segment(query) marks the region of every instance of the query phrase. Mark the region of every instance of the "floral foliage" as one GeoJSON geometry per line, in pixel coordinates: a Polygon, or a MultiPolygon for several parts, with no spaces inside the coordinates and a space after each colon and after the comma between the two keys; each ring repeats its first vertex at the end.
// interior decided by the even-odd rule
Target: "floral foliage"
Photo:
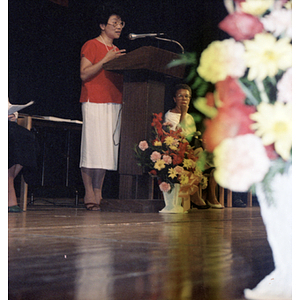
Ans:
{"type": "Polygon", "coordinates": [[[279,172],[284,173],[292,163],[292,50],[291,1],[283,0],[223,0],[229,14],[218,26],[233,38],[213,42],[202,52],[197,70],[201,78],[199,86],[205,81],[214,84],[215,91],[206,93],[205,98],[200,95],[193,104],[206,118],[204,123],[206,127],[203,137],[206,150],[213,153],[216,170],[215,175],[216,180],[221,186],[236,191],[246,191],[252,186],[262,181],[266,189],[273,175],[279,172]]]}
{"type": "Polygon", "coordinates": [[[153,130],[153,137],[151,141],[140,141],[138,145],[135,148],[136,157],[139,165],[143,167],[145,172],[157,177],[159,185],[161,191],[168,192],[173,188],[175,183],[180,183],[181,187],[180,196],[185,196],[182,194],[193,194],[198,188],[199,184],[204,182],[201,169],[205,158],[205,153],[200,151],[195,151],[183,134],[181,129],[175,130],[177,131],[170,130],[170,126],[162,123],[162,113],[156,114],[154,112],[151,125],[153,130]]]}

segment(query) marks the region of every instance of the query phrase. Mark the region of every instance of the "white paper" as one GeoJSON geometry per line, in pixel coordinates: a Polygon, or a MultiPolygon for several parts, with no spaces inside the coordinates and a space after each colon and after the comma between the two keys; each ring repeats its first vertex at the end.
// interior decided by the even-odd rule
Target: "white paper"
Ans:
{"type": "Polygon", "coordinates": [[[33,104],[34,102],[35,101],[30,101],[29,103],[22,105],[11,105],[8,110],[8,115],[10,115],[23,109],[33,104]]]}
{"type": "Polygon", "coordinates": [[[42,117],[45,121],[46,120],[57,122],[61,122],[72,123],[82,124],[84,122],[77,120],[65,119],[52,116],[44,116],[42,117]]]}

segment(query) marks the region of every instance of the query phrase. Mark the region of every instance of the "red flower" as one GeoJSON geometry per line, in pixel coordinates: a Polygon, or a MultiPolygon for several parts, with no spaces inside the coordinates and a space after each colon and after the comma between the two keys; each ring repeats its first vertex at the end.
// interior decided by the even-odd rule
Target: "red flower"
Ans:
{"type": "Polygon", "coordinates": [[[156,129],[159,137],[161,137],[165,134],[164,133],[162,129],[162,126],[156,126],[156,129]]]}
{"type": "Polygon", "coordinates": [[[156,129],[157,133],[160,138],[164,135],[163,128],[163,126],[161,122],[162,120],[162,113],[156,114],[157,113],[153,113],[153,120],[151,124],[151,126],[152,126],[156,129]]]}
{"type": "Polygon", "coordinates": [[[263,25],[258,18],[252,15],[241,12],[236,12],[229,15],[219,23],[219,28],[226,32],[230,35],[233,36],[236,41],[251,39],[258,33],[262,33],[264,29],[263,25]]]}
{"type": "Polygon", "coordinates": [[[179,144],[179,150],[178,152],[182,157],[186,151],[187,147],[189,144],[188,142],[183,142],[179,144]]]}
{"type": "Polygon", "coordinates": [[[182,163],[183,161],[183,157],[182,157],[179,155],[172,153],[171,154],[171,155],[173,158],[172,164],[174,165],[178,165],[182,163]]]}
{"type": "Polygon", "coordinates": [[[219,94],[219,97],[221,101],[222,101],[224,105],[229,106],[243,104],[244,102],[246,97],[243,91],[237,81],[233,78],[229,76],[224,80],[216,83],[216,88],[219,94]]]}
{"type": "Polygon", "coordinates": [[[158,113],[160,114],[153,113],[153,121],[151,125],[154,126],[162,121],[162,113],[158,113]]]}
{"type": "Polygon", "coordinates": [[[249,115],[255,112],[255,107],[245,105],[244,103],[239,105],[231,106],[225,106],[220,108],[216,117],[210,120],[206,120],[205,125],[206,125],[206,129],[203,135],[203,139],[204,145],[207,151],[212,152],[225,138],[234,137],[238,135],[241,135],[254,132],[249,128],[253,121],[249,117],[249,115]]]}
{"type": "Polygon", "coordinates": [[[155,170],[151,170],[149,173],[152,175],[155,175],[153,176],[157,175],[157,172],[155,170]]]}

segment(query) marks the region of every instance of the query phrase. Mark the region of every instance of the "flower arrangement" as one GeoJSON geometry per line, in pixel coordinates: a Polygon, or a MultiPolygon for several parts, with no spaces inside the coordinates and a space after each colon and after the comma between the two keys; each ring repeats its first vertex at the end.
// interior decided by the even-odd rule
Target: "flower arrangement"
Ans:
{"type": "Polygon", "coordinates": [[[135,152],[138,163],[149,174],[158,178],[159,187],[162,192],[171,192],[175,183],[180,183],[180,197],[195,193],[198,188],[199,184],[206,185],[206,179],[202,174],[202,167],[206,156],[200,151],[195,151],[183,134],[181,128],[175,131],[171,130],[169,125],[165,123],[162,123],[162,113],[157,114],[153,113],[153,120],[151,124],[153,133],[153,139],[149,142],[144,140],[139,142],[139,144],[135,146],[135,152]]]}
{"type": "Polygon", "coordinates": [[[203,137],[206,150],[213,153],[216,170],[214,174],[218,184],[231,190],[243,192],[247,191],[261,181],[270,205],[273,201],[269,183],[277,172],[284,173],[289,169],[292,163],[292,99],[291,95],[292,85],[292,28],[291,23],[292,1],[282,0],[223,0],[229,15],[219,23],[219,28],[227,33],[232,37],[224,40],[212,42],[201,54],[199,64],[195,70],[199,75],[197,83],[198,94],[203,94],[194,101],[194,105],[205,117],[204,123],[206,128],[203,137]],[[215,91],[203,93],[203,86],[208,83],[213,84],[215,91]]]}

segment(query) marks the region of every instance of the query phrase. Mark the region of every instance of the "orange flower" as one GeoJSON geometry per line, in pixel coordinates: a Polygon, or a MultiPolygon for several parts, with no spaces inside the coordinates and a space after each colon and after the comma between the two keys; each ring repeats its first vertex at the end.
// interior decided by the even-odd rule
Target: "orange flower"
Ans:
{"type": "Polygon", "coordinates": [[[212,152],[225,138],[232,137],[249,133],[254,133],[254,131],[250,129],[250,124],[254,123],[249,117],[249,115],[255,112],[255,107],[249,106],[243,104],[241,105],[230,106],[232,107],[227,106],[219,108],[218,115],[214,118],[210,120],[206,120],[206,129],[203,136],[203,140],[205,147],[207,151],[212,152]]]}

